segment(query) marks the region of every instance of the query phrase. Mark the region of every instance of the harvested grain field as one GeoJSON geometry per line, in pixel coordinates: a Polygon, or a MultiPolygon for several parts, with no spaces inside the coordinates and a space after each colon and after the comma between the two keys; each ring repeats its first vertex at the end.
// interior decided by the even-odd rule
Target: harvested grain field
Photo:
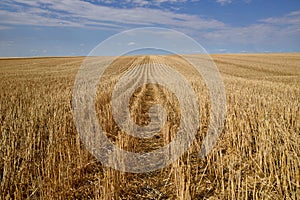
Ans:
{"type": "MultiPolygon", "coordinates": [[[[116,145],[125,150],[135,152],[149,152],[169,144],[175,136],[179,126],[182,113],[176,95],[158,84],[146,84],[135,90],[129,101],[129,108],[132,120],[140,126],[150,125],[152,113],[151,106],[158,103],[164,107],[167,119],[162,129],[153,129],[158,131],[149,138],[137,138],[123,132],[114,120],[111,105],[113,87],[124,74],[132,67],[151,63],[164,64],[172,67],[186,77],[196,94],[199,105],[199,119],[200,125],[192,146],[179,159],[162,169],[145,173],[131,173],[117,171],[102,164],[86,149],[81,140],[74,123],[72,109],[72,97],[75,78],[84,57],[0,59],[0,199],[300,199],[300,73],[300,54],[289,54],[250,54],[212,55],[224,81],[226,92],[227,115],[221,135],[216,145],[206,158],[199,157],[202,141],[206,134],[209,124],[210,106],[209,93],[204,82],[187,63],[177,56],[132,56],[117,58],[105,72],[97,89],[95,104],[98,120],[109,139],[116,145]]],[[[150,78],[155,78],[164,72],[157,72],[162,69],[152,68],[150,78]]]]}

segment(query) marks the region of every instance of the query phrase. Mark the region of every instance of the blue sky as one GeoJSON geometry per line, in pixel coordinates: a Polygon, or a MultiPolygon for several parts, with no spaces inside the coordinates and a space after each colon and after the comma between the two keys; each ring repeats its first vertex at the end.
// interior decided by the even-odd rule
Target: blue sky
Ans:
{"type": "Polygon", "coordinates": [[[131,28],[150,27],[168,28],[183,32],[197,41],[210,53],[235,53],[258,52],[300,52],[300,0],[294,0],[174,0],[127,0],[121,1],[111,0],[12,0],[1,0],[0,7],[0,57],[12,56],[16,57],[31,56],[53,56],[86,55],[99,43],[112,35],[131,28]]]}

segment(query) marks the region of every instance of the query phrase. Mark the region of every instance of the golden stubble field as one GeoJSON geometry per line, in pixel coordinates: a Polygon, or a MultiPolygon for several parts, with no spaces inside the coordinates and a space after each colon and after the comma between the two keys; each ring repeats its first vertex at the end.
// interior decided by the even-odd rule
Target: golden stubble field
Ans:
{"type": "Polygon", "coordinates": [[[140,126],[149,124],[149,107],[155,103],[161,103],[166,111],[168,120],[162,130],[150,139],[135,138],[123,132],[113,120],[111,110],[111,93],[120,76],[134,63],[163,63],[173,67],[186,77],[195,91],[199,102],[201,123],[197,134],[197,138],[191,148],[177,161],[161,170],[139,174],[120,172],[104,166],[87,151],[81,141],[74,124],[72,112],[72,93],[76,74],[84,58],[58,58],[0,59],[0,199],[300,199],[300,54],[255,54],[211,55],[221,72],[226,91],[227,114],[223,131],[213,151],[205,158],[199,158],[199,151],[208,126],[210,105],[207,89],[202,79],[196,76],[183,60],[175,56],[150,56],[128,57],[117,59],[106,71],[97,90],[96,106],[99,122],[113,143],[126,150],[134,152],[148,152],[168,144],[176,133],[181,113],[176,96],[165,88],[154,84],[148,84],[136,90],[130,101],[131,118],[140,126]]]}

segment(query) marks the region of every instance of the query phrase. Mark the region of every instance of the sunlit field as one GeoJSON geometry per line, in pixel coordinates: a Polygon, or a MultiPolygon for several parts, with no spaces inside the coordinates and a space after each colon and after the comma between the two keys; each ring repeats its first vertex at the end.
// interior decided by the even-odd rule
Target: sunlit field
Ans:
{"type": "Polygon", "coordinates": [[[113,88],[120,78],[130,67],[150,63],[162,63],[172,67],[186,77],[196,94],[199,104],[199,119],[200,125],[194,142],[189,150],[175,162],[162,169],[145,173],[125,173],[104,166],[83,145],[74,123],[72,111],[72,96],[74,83],[77,72],[84,59],[84,57],[0,59],[0,199],[213,199],[300,199],[300,54],[248,54],[212,55],[223,79],[226,91],[227,114],[223,130],[214,149],[204,159],[198,155],[209,124],[210,109],[209,94],[204,81],[178,56],[131,56],[118,58],[105,72],[98,86],[95,106],[99,123],[109,139],[124,150],[135,152],[149,152],[170,143],[176,134],[180,121],[181,110],[176,96],[165,88],[155,84],[147,84],[136,90],[130,100],[129,108],[133,121],[141,127],[150,123],[149,110],[151,105],[159,103],[165,108],[168,120],[162,129],[154,136],[148,139],[135,138],[120,130],[112,117],[111,98],[113,88]]]}

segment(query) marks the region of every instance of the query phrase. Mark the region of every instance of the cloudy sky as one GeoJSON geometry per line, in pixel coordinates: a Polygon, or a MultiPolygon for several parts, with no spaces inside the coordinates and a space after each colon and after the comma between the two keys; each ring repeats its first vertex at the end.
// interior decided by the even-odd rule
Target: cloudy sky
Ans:
{"type": "Polygon", "coordinates": [[[197,41],[210,53],[270,52],[300,52],[300,0],[294,0],[164,0],[125,0],[121,1],[115,0],[1,0],[0,5],[0,57],[15,56],[53,56],[86,55],[98,44],[110,36],[119,32],[133,28],[146,27],[157,27],[168,28],[183,32],[197,41]]]}

